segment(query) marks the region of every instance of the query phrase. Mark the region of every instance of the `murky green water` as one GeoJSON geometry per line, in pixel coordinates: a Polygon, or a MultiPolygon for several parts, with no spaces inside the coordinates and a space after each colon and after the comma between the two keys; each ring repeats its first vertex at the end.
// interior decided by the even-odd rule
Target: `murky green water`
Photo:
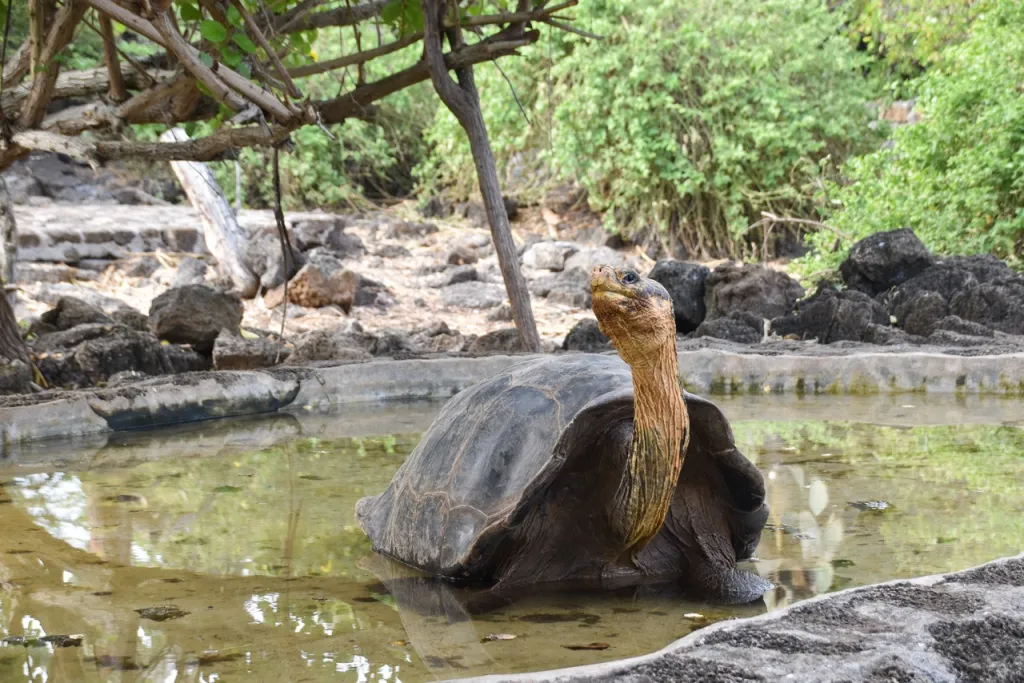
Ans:
{"type": "Polygon", "coordinates": [[[468,615],[468,596],[427,582],[396,578],[392,567],[374,558],[353,517],[357,498],[381,491],[438,408],[428,404],[355,410],[332,416],[304,415],[219,423],[80,444],[33,447],[0,463],[0,681],[418,681],[568,666],[647,653],[717,619],[754,614],[818,594],[882,580],[954,570],[1021,551],[1024,544],[1024,408],[1020,403],[880,398],[801,400],[768,397],[719,400],[732,421],[740,446],[766,475],[773,514],[751,568],[779,584],[760,607],[718,608],[682,600],[665,590],[594,595],[543,595],[468,615]],[[69,642],[45,637],[75,635],[69,642]]]}

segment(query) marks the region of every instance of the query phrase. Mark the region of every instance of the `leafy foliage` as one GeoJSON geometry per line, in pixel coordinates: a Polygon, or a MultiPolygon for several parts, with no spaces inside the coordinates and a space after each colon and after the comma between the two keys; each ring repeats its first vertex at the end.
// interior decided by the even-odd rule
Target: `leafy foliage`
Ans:
{"type": "Polygon", "coordinates": [[[857,0],[844,6],[850,17],[847,30],[853,39],[864,46],[868,52],[875,56],[891,75],[899,79],[915,76],[930,66],[939,63],[945,48],[966,38],[975,18],[993,5],[992,0],[902,0],[895,2],[888,0],[857,0]]]}
{"type": "MultiPolygon", "coordinates": [[[[1019,29],[1024,21],[1024,7],[1018,3],[1004,3],[978,20],[970,39],[947,50],[943,62],[924,75],[917,85],[924,121],[895,131],[893,146],[850,161],[844,170],[851,183],[830,188],[831,198],[838,207],[830,221],[840,230],[858,239],[874,232],[910,226],[930,248],[942,253],[961,254],[992,252],[1001,257],[1019,260],[1024,254],[1024,99],[1020,88],[1024,78],[1024,36],[1019,29]]],[[[836,266],[844,257],[850,243],[837,250],[833,235],[822,233],[812,238],[817,251],[805,261],[805,267],[817,269],[836,266]]]]}
{"type": "MultiPolygon", "coordinates": [[[[852,153],[868,150],[874,136],[868,125],[868,85],[859,72],[865,61],[836,30],[836,19],[822,4],[748,0],[700,1],[683,6],[666,0],[596,0],[579,5],[579,26],[606,37],[601,41],[586,41],[572,35],[558,35],[551,43],[524,50],[525,58],[510,65],[510,77],[533,125],[527,125],[496,71],[479,69],[485,114],[498,159],[508,166],[516,150],[529,149],[515,160],[538,158],[561,177],[577,179],[588,191],[593,208],[605,211],[609,228],[629,233],[654,227],[677,236],[692,252],[737,253],[740,236],[762,211],[811,215],[815,179],[852,153]]],[[[450,135],[454,125],[444,111],[427,136],[433,146],[431,165],[420,170],[441,183],[467,175],[467,153],[450,135]]]]}

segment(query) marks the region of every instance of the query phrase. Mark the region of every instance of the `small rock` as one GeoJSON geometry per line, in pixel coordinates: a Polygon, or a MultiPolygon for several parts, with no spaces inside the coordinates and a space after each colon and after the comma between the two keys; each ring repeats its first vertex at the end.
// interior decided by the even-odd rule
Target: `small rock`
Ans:
{"type": "Polygon", "coordinates": [[[181,344],[191,344],[198,352],[208,355],[212,353],[214,342],[224,328],[235,333],[239,328],[243,313],[242,302],[235,296],[219,292],[202,285],[190,285],[168,290],[153,300],[149,314],[150,327],[159,339],[181,344]]]}
{"type": "Polygon", "coordinates": [[[547,299],[550,303],[563,305],[578,309],[589,309],[592,304],[592,294],[589,287],[580,287],[576,285],[570,285],[560,284],[550,290],[547,299]]]}
{"type": "Polygon", "coordinates": [[[132,259],[122,270],[123,274],[128,277],[147,278],[151,277],[160,267],[160,263],[154,256],[144,255],[132,259]]]}
{"type": "Polygon", "coordinates": [[[574,267],[561,272],[539,277],[529,282],[528,287],[531,293],[540,297],[548,297],[553,290],[560,288],[564,289],[575,288],[590,290],[590,278],[589,271],[574,267]]]}
{"type": "Polygon", "coordinates": [[[289,358],[289,364],[318,361],[363,361],[372,359],[372,355],[367,348],[371,342],[359,326],[357,324],[344,326],[334,330],[320,329],[309,332],[301,336],[295,343],[295,347],[289,358]]]}
{"type": "Polygon", "coordinates": [[[417,222],[397,221],[388,225],[385,229],[383,233],[384,238],[402,240],[420,238],[438,231],[437,225],[425,222],[417,222]]]}
{"type": "Polygon", "coordinates": [[[276,231],[264,230],[253,234],[248,241],[244,256],[244,262],[251,272],[259,278],[261,286],[265,289],[272,289],[284,283],[285,278],[283,256],[279,239],[276,231]]]}
{"type": "Polygon", "coordinates": [[[450,216],[454,213],[455,209],[453,202],[445,196],[435,195],[430,198],[420,206],[419,211],[424,217],[431,218],[446,218],[450,216]]]}
{"type": "Polygon", "coordinates": [[[759,344],[764,337],[763,320],[752,314],[744,311],[733,311],[727,316],[704,321],[693,333],[693,337],[709,337],[746,344],[759,344]]]}
{"type": "Polygon", "coordinates": [[[493,322],[510,322],[514,320],[512,308],[509,304],[503,304],[487,313],[487,320],[493,322]]]}
{"type": "MultiPolygon", "coordinates": [[[[212,358],[214,370],[248,370],[269,367],[273,366],[278,355],[278,342],[263,338],[247,339],[228,331],[223,331],[216,339],[213,350],[212,358]]],[[[290,352],[289,348],[281,347],[281,360],[285,360],[290,352]]]]}
{"type": "Polygon", "coordinates": [[[575,268],[580,269],[589,274],[594,266],[600,264],[609,265],[615,267],[626,267],[632,265],[631,260],[622,253],[605,246],[596,247],[581,247],[577,252],[566,258],[564,266],[565,271],[575,268]]]}
{"type": "Polygon", "coordinates": [[[912,299],[906,299],[895,311],[898,326],[911,335],[928,336],[935,330],[938,321],[946,317],[948,313],[948,303],[938,292],[930,291],[923,291],[912,299]]]}
{"type": "Polygon", "coordinates": [[[308,308],[320,308],[330,305],[337,305],[347,313],[354,303],[358,276],[350,270],[342,270],[332,273],[329,277],[325,277],[321,270],[314,265],[306,264],[289,283],[288,294],[290,302],[308,308]]]}
{"type": "Polygon", "coordinates": [[[522,348],[517,330],[513,327],[496,330],[480,336],[468,346],[467,352],[477,354],[510,353],[522,352],[522,348]]]}
{"type": "Polygon", "coordinates": [[[61,297],[54,308],[40,315],[40,322],[53,326],[58,330],[67,330],[82,324],[100,324],[113,322],[111,318],[98,308],[74,297],[61,297]]]}
{"type": "Polygon", "coordinates": [[[826,344],[844,340],[863,342],[870,325],[888,326],[889,317],[882,305],[862,292],[851,290],[838,291],[828,283],[821,283],[813,296],[797,303],[795,313],[772,320],[771,331],[781,336],[803,340],[813,339],[826,344]]]}
{"type": "Polygon", "coordinates": [[[390,259],[405,258],[410,256],[411,254],[408,249],[403,246],[391,244],[383,244],[374,249],[374,255],[383,258],[390,259]]]}
{"type": "Polygon", "coordinates": [[[573,243],[567,242],[543,241],[535,244],[525,250],[522,256],[522,266],[529,268],[559,272],[565,268],[566,259],[579,251],[579,247],[573,243]]]}
{"type": "Polygon", "coordinates": [[[478,273],[476,268],[471,265],[458,265],[449,267],[446,271],[437,274],[429,278],[427,282],[428,286],[437,288],[465,282],[469,282],[478,280],[478,273]]]}
{"type": "Polygon", "coordinates": [[[946,331],[976,337],[994,338],[995,332],[981,324],[964,320],[956,315],[944,317],[935,324],[935,331],[946,331]]]}
{"type": "Polygon", "coordinates": [[[846,285],[850,288],[875,296],[907,281],[935,265],[935,260],[910,228],[875,233],[854,244],[847,259],[840,265],[840,272],[846,285]]]}
{"type": "Polygon", "coordinates": [[[748,313],[757,317],[771,320],[790,313],[796,303],[805,293],[801,285],[785,273],[756,264],[739,264],[728,262],[718,266],[705,279],[706,322],[735,313],[748,313]]]}
{"type": "Polygon", "coordinates": [[[475,263],[481,259],[487,257],[493,250],[490,239],[486,234],[469,231],[464,231],[449,242],[446,262],[452,265],[466,265],[475,263]]]}
{"type": "Polygon", "coordinates": [[[988,282],[966,291],[957,293],[950,301],[950,313],[970,322],[978,323],[992,329],[1009,334],[1024,335],[1024,275],[988,282]]]}
{"type": "Polygon", "coordinates": [[[125,307],[117,310],[111,313],[111,317],[113,321],[131,329],[142,332],[149,332],[149,321],[146,315],[132,308],[125,307]]]}
{"type": "Polygon", "coordinates": [[[175,273],[170,282],[170,287],[180,287],[188,285],[198,285],[204,283],[207,270],[207,265],[205,261],[190,256],[186,256],[181,260],[175,273]]]}
{"type": "Polygon", "coordinates": [[[563,350],[593,353],[598,353],[610,350],[612,346],[609,338],[602,333],[596,319],[591,318],[582,320],[575,325],[566,336],[562,346],[563,350]]]}
{"type": "Polygon", "coordinates": [[[663,285],[672,298],[677,332],[684,334],[694,331],[704,319],[706,311],[705,296],[705,281],[711,271],[703,265],[672,260],[665,260],[657,262],[647,277],[663,285]]]}
{"type": "Polygon", "coordinates": [[[307,219],[296,221],[292,227],[292,235],[295,245],[299,251],[305,252],[317,248],[324,248],[340,258],[357,258],[366,250],[359,237],[346,232],[347,222],[343,217],[333,216],[319,219],[307,219]]]}
{"type": "Polygon", "coordinates": [[[453,306],[476,309],[494,308],[501,305],[505,299],[505,292],[503,287],[495,284],[478,282],[461,282],[441,289],[441,301],[444,306],[453,306]]]}

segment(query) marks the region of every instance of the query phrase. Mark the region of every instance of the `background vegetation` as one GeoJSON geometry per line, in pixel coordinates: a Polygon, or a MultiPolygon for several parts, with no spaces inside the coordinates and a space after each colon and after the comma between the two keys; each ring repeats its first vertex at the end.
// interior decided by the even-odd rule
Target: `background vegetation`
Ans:
{"type": "MultiPolygon", "coordinates": [[[[938,253],[990,252],[1019,264],[1024,253],[1024,77],[1024,5],[1016,0],[692,0],[585,0],[572,11],[578,27],[603,39],[575,35],[541,24],[542,40],[523,49],[521,58],[476,66],[483,108],[507,192],[526,202],[539,201],[553,187],[568,184],[584,189],[590,208],[602,213],[607,229],[631,236],[657,233],[668,246],[682,245],[691,256],[751,256],[761,237],[748,230],[765,213],[825,222],[835,229],[809,233],[811,252],[796,263],[805,272],[825,273],[838,264],[853,241],[874,231],[909,226],[938,253]],[[893,100],[911,98],[918,122],[891,130],[878,116],[893,100]]],[[[457,123],[425,84],[386,99],[376,122],[348,121],[325,132],[314,127],[296,132],[294,151],[281,159],[287,207],[353,208],[373,201],[444,194],[465,200],[477,190],[468,146],[457,123]]],[[[269,161],[262,152],[247,150],[240,157],[245,205],[266,206],[270,196],[269,161]]],[[[305,31],[294,44],[299,51],[322,60],[354,51],[352,30],[305,31]]],[[[77,65],[95,64],[103,59],[98,36],[82,36],[64,58],[77,65]]],[[[367,81],[421,58],[414,46],[370,64],[367,81]]],[[[331,97],[344,88],[337,75],[323,74],[302,81],[313,97],[331,97]]],[[[22,3],[15,3],[10,39],[13,46],[23,39],[27,21],[22,3]]],[[[226,161],[215,168],[229,196],[234,194],[236,165],[226,161]]],[[[191,135],[202,135],[217,122],[192,123],[191,135]]],[[[159,131],[138,126],[139,137],[152,137],[159,131]]]]}

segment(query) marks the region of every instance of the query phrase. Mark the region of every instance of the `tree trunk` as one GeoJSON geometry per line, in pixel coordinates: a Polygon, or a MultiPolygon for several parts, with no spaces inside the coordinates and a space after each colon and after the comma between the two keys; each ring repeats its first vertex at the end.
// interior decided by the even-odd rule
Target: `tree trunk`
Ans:
{"type": "Polygon", "coordinates": [[[15,221],[9,193],[5,181],[0,176],[0,394],[13,393],[25,393],[30,391],[30,383],[32,378],[31,361],[13,310],[15,295],[13,291],[7,292],[4,286],[14,282],[15,240],[15,221]]]}
{"type": "MultiPolygon", "coordinates": [[[[494,159],[482,113],[471,64],[456,70],[457,82],[450,77],[444,58],[441,34],[446,4],[445,0],[422,0],[425,28],[424,48],[432,82],[442,102],[456,117],[468,136],[484,204],[501,271],[509,298],[521,346],[524,351],[537,352],[541,350],[540,340],[533,314],[528,290],[519,265],[517,251],[512,237],[507,214],[502,197],[494,159]]],[[[449,29],[448,38],[453,52],[462,46],[461,34],[455,29],[449,29]]]]}
{"type": "MultiPolygon", "coordinates": [[[[6,284],[13,286],[15,282],[15,269],[17,238],[16,223],[11,198],[4,178],[0,175],[0,292],[6,284]]],[[[6,293],[6,298],[13,309],[15,302],[15,294],[13,290],[6,293]]]]}
{"type": "MultiPolygon", "coordinates": [[[[245,263],[244,252],[247,236],[244,230],[239,226],[232,210],[213,174],[204,162],[170,161],[171,167],[193,206],[200,215],[207,248],[217,260],[222,273],[232,281],[240,294],[248,299],[258,291],[259,281],[245,263]]],[[[160,136],[161,141],[184,141],[190,139],[182,128],[176,127],[167,131],[160,136]]]]}

